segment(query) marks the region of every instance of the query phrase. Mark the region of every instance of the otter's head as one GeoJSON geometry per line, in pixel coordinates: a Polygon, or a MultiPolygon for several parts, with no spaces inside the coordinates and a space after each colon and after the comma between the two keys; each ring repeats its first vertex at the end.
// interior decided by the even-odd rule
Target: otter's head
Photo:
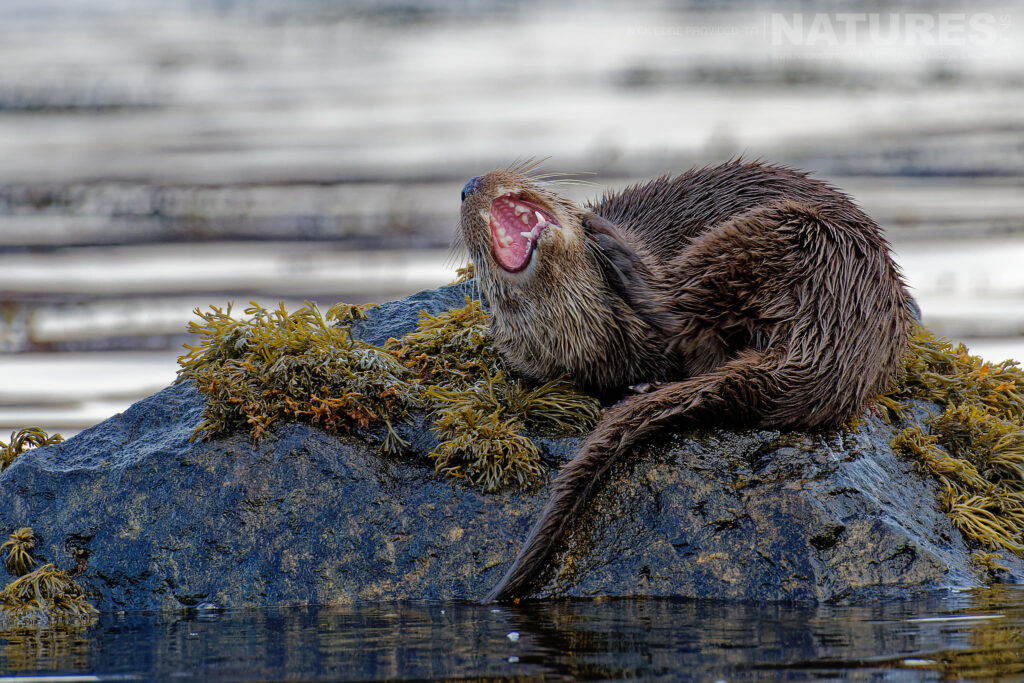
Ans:
{"type": "Polygon", "coordinates": [[[514,171],[500,170],[476,177],[467,182],[463,189],[460,227],[462,240],[469,251],[478,271],[483,271],[481,279],[494,280],[496,285],[503,289],[508,286],[526,287],[544,271],[550,271],[549,264],[553,261],[563,262],[583,249],[582,212],[571,202],[541,187],[514,171]]]}
{"type": "Polygon", "coordinates": [[[496,347],[508,363],[520,373],[536,379],[550,379],[568,373],[584,388],[604,390],[630,383],[644,365],[644,359],[623,356],[625,346],[632,354],[652,338],[650,324],[639,317],[634,304],[648,274],[641,259],[615,226],[514,170],[497,170],[472,179],[463,187],[460,225],[458,239],[470,253],[482,293],[486,296],[492,313],[490,331],[496,347]]]}

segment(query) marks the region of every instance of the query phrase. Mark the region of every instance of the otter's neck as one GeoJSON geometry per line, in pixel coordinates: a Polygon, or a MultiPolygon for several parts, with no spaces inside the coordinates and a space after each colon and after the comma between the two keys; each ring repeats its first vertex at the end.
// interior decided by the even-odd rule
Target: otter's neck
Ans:
{"type": "Polygon", "coordinates": [[[585,249],[581,261],[574,264],[537,263],[535,271],[521,278],[489,277],[480,278],[492,312],[491,334],[500,353],[517,372],[537,380],[549,380],[566,374],[582,388],[604,394],[613,393],[638,382],[658,379],[669,370],[666,366],[662,333],[631,306],[608,281],[598,257],[585,249]]]}

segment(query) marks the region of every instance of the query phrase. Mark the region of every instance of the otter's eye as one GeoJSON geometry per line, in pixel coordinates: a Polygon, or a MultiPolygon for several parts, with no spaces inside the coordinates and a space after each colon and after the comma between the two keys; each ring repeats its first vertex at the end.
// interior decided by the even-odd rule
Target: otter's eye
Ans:
{"type": "Polygon", "coordinates": [[[477,176],[472,178],[466,183],[462,189],[461,194],[461,200],[464,202],[468,195],[475,191],[476,185],[480,181],[481,177],[477,176]]]}

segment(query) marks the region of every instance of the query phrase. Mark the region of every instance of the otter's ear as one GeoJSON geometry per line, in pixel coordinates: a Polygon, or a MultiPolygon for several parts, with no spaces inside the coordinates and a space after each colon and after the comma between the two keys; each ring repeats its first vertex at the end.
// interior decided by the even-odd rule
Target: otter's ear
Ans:
{"type": "Polygon", "coordinates": [[[609,282],[620,294],[631,289],[631,285],[635,285],[638,278],[642,278],[646,268],[639,257],[622,236],[617,226],[596,214],[588,212],[584,214],[582,222],[588,239],[596,246],[600,256],[599,261],[609,282]]]}
{"type": "Polygon", "coordinates": [[[654,327],[663,327],[666,323],[661,312],[656,309],[652,288],[653,276],[641,258],[631,247],[614,224],[595,214],[589,212],[583,215],[582,223],[593,251],[609,285],[633,311],[654,327]]]}

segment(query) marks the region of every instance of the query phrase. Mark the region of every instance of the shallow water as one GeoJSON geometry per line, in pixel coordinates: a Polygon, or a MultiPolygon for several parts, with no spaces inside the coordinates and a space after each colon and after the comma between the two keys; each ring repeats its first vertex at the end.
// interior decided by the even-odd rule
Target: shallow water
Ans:
{"type": "Polygon", "coordinates": [[[983,679],[1024,677],[1024,588],[1002,588],[906,601],[853,606],[735,604],[643,599],[535,603],[501,608],[459,603],[411,603],[336,607],[194,612],[180,615],[145,613],[103,614],[94,625],[76,630],[0,630],[0,680],[40,674],[72,680],[88,674],[102,680],[373,680],[494,678],[507,679],[596,679],[655,678],[693,680],[910,680],[983,679]]]}

